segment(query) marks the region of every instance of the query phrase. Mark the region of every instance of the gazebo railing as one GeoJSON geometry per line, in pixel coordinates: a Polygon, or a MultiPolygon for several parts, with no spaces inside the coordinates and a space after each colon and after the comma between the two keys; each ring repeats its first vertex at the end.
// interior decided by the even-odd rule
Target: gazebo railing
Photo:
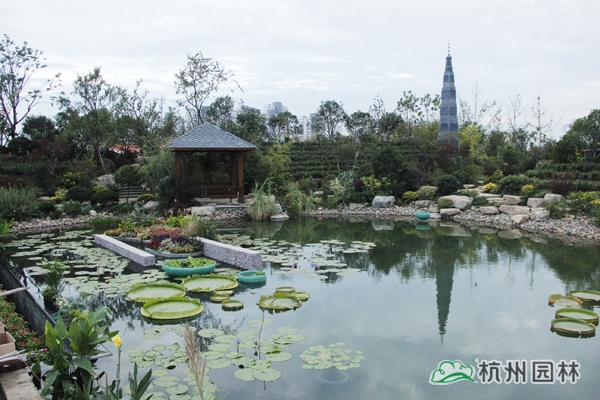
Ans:
{"type": "Polygon", "coordinates": [[[234,198],[243,196],[243,186],[232,186],[210,185],[200,185],[200,192],[197,194],[202,197],[229,198],[234,198]]]}

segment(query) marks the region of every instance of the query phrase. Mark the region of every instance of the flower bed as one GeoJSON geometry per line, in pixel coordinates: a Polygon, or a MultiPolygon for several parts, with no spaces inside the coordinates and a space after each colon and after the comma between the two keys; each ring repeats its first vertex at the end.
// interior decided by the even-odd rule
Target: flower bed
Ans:
{"type": "Polygon", "coordinates": [[[5,324],[5,330],[11,334],[15,338],[17,351],[23,350],[27,352],[27,359],[29,363],[33,363],[42,357],[46,351],[43,339],[36,334],[35,332],[28,328],[28,324],[19,313],[15,312],[15,305],[4,297],[0,297],[0,320],[5,324]]]}

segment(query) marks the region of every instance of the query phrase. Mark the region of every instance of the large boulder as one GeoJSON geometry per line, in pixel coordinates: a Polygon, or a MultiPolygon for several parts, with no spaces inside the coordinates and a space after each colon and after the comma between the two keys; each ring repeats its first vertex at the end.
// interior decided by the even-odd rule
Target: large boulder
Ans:
{"type": "Polygon", "coordinates": [[[499,207],[499,211],[506,214],[511,215],[524,214],[528,214],[530,210],[529,207],[524,206],[508,205],[502,205],[499,207]]]}
{"type": "Polygon", "coordinates": [[[363,204],[361,203],[349,203],[348,208],[351,211],[358,210],[363,208],[363,204]]]}
{"type": "Polygon", "coordinates": [[[93,182],[95,186],[112,187],[116,185],[113,175],[104,175],[97,177],[93,182]]]}
{"type": "Polygon", "coordinates": [[[563,196],[559,194],[546,194],[543,199],[545,201],[561,201],[563,200],[563,196]]]}
{"type": "Polygon", "coordinates": [[[532,212],[530,216],[532,220],[539,221],[545,221],[549,219],[550,214],[549,212],[545,210],[540,210],[542,211],[536,211],[532,212]]]}
{"type": "Polygon", "coordinates": [[[522,203],[524,201],[523,200],[520,196],[510,195],[504,195],[503,198],[506,202],[507,205],[518,205],[522,203]]]}
{"type": "Polygon", "coordinates": [[[444,208],[440,209],[440,214],[442,217],[446,216],[446,217],[455,215],[461,213],[461,210],[457,208],[444,208]]]}
{"type": "Polygon", "coordinates": [[[414,202],[415,207],[420,208],[425,208],[429,207],[432,202],[432,200],[419,200],[414,202]]]}
{"type": "Polygon", "coordinates": [[[192,215],[195,215],[205,217],[210,217],[214,216],[216,212],[216,208],[213,206],[203,206],[201,207],[191,207],[190,211],[192,215]]]}
{"type": "Polygon", "coordinates": [[[516,224],[520,224],[528,220],[529,220],[529,214],[516,214],[518,215],[513,215],[511,216],[511,220],[516,224]]]}
{"type": "Polygon", "coordinates": [[[271,216],[270,219],[272,221],[281,221],[289,219],[289,216],[285,213],[282,212],[271,216]]]}
{"type": "Polygon", "coordinates": [[[148,201],[148,202],[144,204],[143,209],[145,213],[151,213],[157,211],[159,207],[159,202],[155,201],[148,201]]]}
{"type": "Polygon", "coordinates": [[[534,208],[538,208],[541,207],[544,201],[544,199],[542,198],[529,198],[527,201],[527,206],[534,208]]]}
{"type": "Polygon", "coordinates": [[[460,210],[467,210],[471,208],[473,200],[471,197],[467,196],[454,195],[450,195],[448,196],[443,196],[439,198],[442,199],[450,199],[453,203],[454,208],[456,208],[460,210]]]}
{"type": "Polygon", "coordinates": [[[372,202],[372,207],[375,208],[389,208],[394,206],[395,201],[395,197],[393,196],[375,196],[372,202]]]}

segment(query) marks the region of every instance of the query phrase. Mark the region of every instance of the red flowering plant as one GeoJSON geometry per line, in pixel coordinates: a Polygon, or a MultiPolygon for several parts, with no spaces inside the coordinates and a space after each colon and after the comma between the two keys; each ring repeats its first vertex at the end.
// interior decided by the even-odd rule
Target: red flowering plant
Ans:
{"type": "Polygon", "coordinates": [[[0,320],[5,324],[5,330],[15,338],[16,344],[16,349],[19,351],[23,350],[28,353],[27,357],[30,364],[34,363],[38,360],[43,359],[46,352],[44,342],[44,340],[28,327],[28,325],[21,315],[16,312],[14,303],[10,302],[4,297],[0,297],[0,320]]]}

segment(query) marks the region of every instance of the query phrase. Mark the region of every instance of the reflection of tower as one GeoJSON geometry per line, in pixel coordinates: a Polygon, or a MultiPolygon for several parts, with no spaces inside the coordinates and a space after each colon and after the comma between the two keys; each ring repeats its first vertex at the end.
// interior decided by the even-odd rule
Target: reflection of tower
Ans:
{"type": "Polygon", "coordinates": [[[438,139],[440,142],[449,144],[455,147],[459,146],[456,92],[452,62],[452,58],[448,48],[448,54],[446,58],[446,63],[443,81],[443,86],[441,94],[439,129],[438,139]]]}
{"type": "Polygon", "coordinates": [[[438,314],[438,322],[440,338],[443,344],[443,337],[446,332],[446,326],[449,315],[453,282],[453,277],[456,261],[460,253],[460,242],[458,238],[449,236],[443,236],[436,238],[436,242],[432,249],[431,259],[434,264],[433,267],[435,273],[436,287],[436,302],[438,314]]]}

